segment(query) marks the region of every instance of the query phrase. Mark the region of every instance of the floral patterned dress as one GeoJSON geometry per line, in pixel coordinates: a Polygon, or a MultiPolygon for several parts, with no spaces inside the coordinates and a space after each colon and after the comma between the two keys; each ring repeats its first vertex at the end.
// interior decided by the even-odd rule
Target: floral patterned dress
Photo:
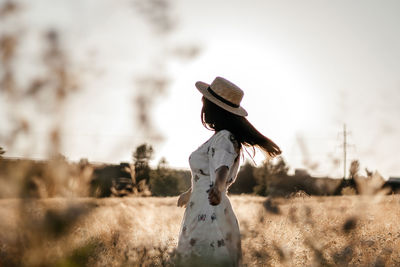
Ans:
{"type": "Polygon", "coordinates": [[[192,174],[192,192],[188,203],[185,210],[180,230],[177,251],[183,260],[203,260],[206,264],[216,262],[228,266],[239,266],[241,261],[241,243],[239,227],[237,219],[227,195],[227,190],[235,181],[239,167],[240,155],[240,147],[238,143],[230,132],[226,130],[222,130],[217,132],[206,142],[191,154],[189,158],[189,162],[192,174]],[[210,188],[215,183],[216,175],[216,170],[223,165],[229,168],[225,190],[222,192],[220,204],[214,206],[209,203],[208,194],[210,188]]]}

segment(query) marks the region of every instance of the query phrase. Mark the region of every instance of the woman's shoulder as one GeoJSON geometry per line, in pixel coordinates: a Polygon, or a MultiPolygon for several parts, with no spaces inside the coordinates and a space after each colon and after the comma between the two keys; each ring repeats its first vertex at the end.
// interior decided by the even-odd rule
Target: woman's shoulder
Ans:
{"type": "Polygon", "coordinates": [[[221,130],[220,129],[217,133],[216,131],[216,137],[217,135],[222,136],[228,136],[232,134],[229,130],[225,129],[221,130]]]}
{"type": "Polygon", "coordinates": [[[234,135],[228,130],[224,129],[217,132],[214,137],[214,144],[223,142],[224,143],[232,143],[235,148],[235,150],[240,147],[238,142],[234,135]]]}
{"type": "Polygon", "coordinates": [[[228,130],[224,129],[222,130],[221,130],[215,133],[214,138],[214,140],[220,140],[218,141],[225,140],[230,140],[231,136],[233,137],[233,134],[228,130]]]}

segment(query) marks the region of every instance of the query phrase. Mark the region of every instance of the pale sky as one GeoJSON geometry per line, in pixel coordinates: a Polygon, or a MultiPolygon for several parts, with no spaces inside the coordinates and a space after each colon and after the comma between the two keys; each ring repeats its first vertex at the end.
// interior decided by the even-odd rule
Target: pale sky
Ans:
{"type": "MultiPolygon", "coordinates": [[[[80,73],[81,90],[69,98],[61,115],[63,139],[62,153],[72,160],[85,157],[91,161],[110,162],[130,161],[132,151],[145,140],[152,143],[156,152],[153,164],[164,156],[172,167],[188,168],[188,155],[213,134],[202,127],[200,120],[201,96],[193,85],[198,80],[210,83],[217,76],[225,77],[243,89],[245,93],[242,105],[249,113],[248,119],[263,133],[277,143],[283,151],[283,156],[291,168],[308,168],[313,175],[339,177],[343,174],[341,138],[344,122],[349,131],[348,165],[352,159],[359,159],[362,167],[377,170],[386,178],[400,175],[400,16],[400,1],[199,1],[172,1],[168,17],[176,25],[173,29],[162,34],[155,31],[157,26],[148,22],[147,17],[138,12],[137,1],[108,1],[30,0],[14,23],[9,21],[3,29],[25,28],[24,42],[21,47],[19,75],[24,78],[30,75],[38,61],[38,36],[49,27],[59,30],[75,71],[80,73]],[[147,92],[152,100],[153,126],[163,138],[161,142],[152,139],[134,123],[134,95],[145,90],[134,82],[142,76],[165,77],[170,81],[166,92],[147,92]],[[194,47],[200,49],[196,56],[188,59],[174,53],[180,47],[194,47]]],[[[46,129],[51,116],[29,103],[23,103],[13,110],[35,122],[28,138],[21,136],[13,148],[6,148],[8,156],[45,157],[47,140],[46,129]]],[[[1,112],[0,136],[5,136],[10,132],[9,113],[1,112]]],[[[10,109],[10,102],[2,92],[0,98],[0,109],[10,109]]],[[[260,152],[255,161],[259,164],[262,159],[260,152]]]]}

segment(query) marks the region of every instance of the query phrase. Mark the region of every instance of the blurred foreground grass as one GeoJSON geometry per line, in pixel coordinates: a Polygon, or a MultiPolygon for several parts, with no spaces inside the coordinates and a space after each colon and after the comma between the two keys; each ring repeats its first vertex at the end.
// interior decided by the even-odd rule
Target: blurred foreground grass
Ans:
{"type": "MultiPolygon", "coordinates": [[[[13,199],[0,199],[0,266],[171,266],[170,256],[176,245],[184,209],[176,207],[176,197],[160,198],[153,197],[143,198],[111,198],[103,199],[85,198],[13,199]]],[[[244,266],[400,266],[400,227],[398,220],[400,213],[400,195],[370,197],[358,196],[324,197],[310,197],[301,195],[291,199],[270,199],[252,196],[230,196],[231,201],[239,221],[242,237],[243,260],[244,266]]]]}

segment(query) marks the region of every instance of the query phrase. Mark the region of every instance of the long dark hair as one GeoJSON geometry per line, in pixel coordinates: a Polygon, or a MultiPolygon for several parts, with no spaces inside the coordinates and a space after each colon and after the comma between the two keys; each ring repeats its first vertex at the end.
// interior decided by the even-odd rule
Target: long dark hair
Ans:
{"type": "Polygon", "coordinates": [[[255,153],[254,147],[261,149],[261,151],[265,152],[267,157],[272,158],[282,153],[281,152],[280,148],[271,140],[262,134],[244,117],[232,113],[224,109],[213,103],[203,96],[202,100],[203,102],[203,106],[201,112],[201,119],[202,123],[207,129],[217,131],[223,130],[225,129],[231,132],[239,143],[244,146],[253,148],[253,157],[255,153]]]}

